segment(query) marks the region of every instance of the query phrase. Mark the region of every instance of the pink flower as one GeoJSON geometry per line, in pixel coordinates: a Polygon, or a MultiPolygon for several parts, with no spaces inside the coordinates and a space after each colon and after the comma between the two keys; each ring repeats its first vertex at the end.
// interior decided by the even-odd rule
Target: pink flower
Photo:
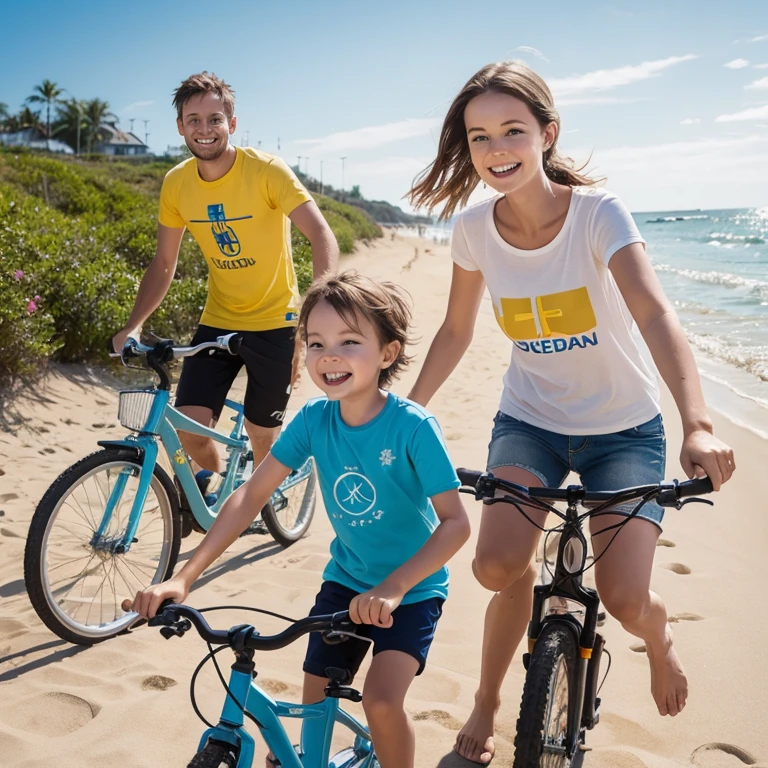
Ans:
{"type": "Polygon", "coordinates": [[[36,311],[37,307],[36,301],[30,300],[27,306],[27,311],[28,315],[30,315],[36,311]]]}
{"type": "Polygon", "coordinates": [[[15,279],[18,281],[22,279],[25,273],[21,270],[17,270],[14,274],[15,279]]]}

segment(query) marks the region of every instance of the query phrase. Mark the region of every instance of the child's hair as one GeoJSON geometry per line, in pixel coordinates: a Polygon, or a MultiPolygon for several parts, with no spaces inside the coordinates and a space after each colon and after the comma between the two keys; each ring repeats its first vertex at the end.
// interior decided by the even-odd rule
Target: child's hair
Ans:
{"type": "Polygon", "coordinates": [[[380,372],[378,386],[386,388],[409,363],[412,358],[404,353],[410,340],[408,334],[411,317],[411,312],[406,298],[408,294],[400,287],[390,281],[375,281],[350,269],[340,274],[323,276],[311,286],[304,297],[298,322],[298,334],[306,343],[308,318],[313,308],[321,301],[327,301],[353,331],[360,333],[359,318],[365,318],[373,325],[382,346],[397,340],[400,344],[399,353],[391,365],[380,372]]]}
{"type": "Polygon", "coordinates": [[[233,88],[215,74],[205,71],[201,73],[192,75],[183,81],[174,93],[172,105],[177,109],[178,120],[183,120],[183,106],[193,97],[204,94],[211,93],[219,97],[222,103],[226,117],[230,120],[234,115],[235,100],[233,88]]]}
{"type": "Polygon", "coordinates": [[[573,161],[557,154],[556,147],[560,129],[560,119],[550,91],[543,79],[523,63],[511,61],[488,64],[470,78],[453,101],[446,115],[441,132],[436,160],[416,178],[408,197],[415,208],[427,207],[430,211],[442,202],[446,202],[439,219],[448,219],[458,206],[464,206],[480,179],[471,161],[464,119],[465,106],[475,97],[488,92],[504,93],[525,102],[543,130],[550,123],[556,123],[557,134],[552,145],[543,155],[544,172],[552,182],[569,186],[592,185],[602,181],[582,174],[583,166],[575,170],[573,161]]]}

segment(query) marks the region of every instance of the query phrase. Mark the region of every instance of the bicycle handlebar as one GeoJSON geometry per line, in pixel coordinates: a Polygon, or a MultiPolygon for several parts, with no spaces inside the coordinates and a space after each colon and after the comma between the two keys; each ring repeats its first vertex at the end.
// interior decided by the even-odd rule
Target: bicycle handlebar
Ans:
{"type": "Polygon", "coordinates": [[[238,625],[228,630],[213,630],[200,612],[189,606],[165,601],[156,615],[148,621],[149,626],[158,626],[172,628],[165,631],[163,636],[170,637],[173,633],[180,636],[192,626],[196,629],[200,636],[209,643],[217,645],[228,645],[236,649],[248,648],[258,651],[276,650],[285,647],[309,632],[317,631],[330,633],[351,634],[351,630],[356,626],[349,617],[349,611],[343,611],[332,614],[311,616],[298,620],[285,630],[275,635],[261,637],[252,625],[238,625]]]}
{"type": "Polygon", "coordinates": [[[233,355],[238,355],[243,335],[236,333],[231,333],[217,337],[214,341],[203,342],[194,346],[176,346],[172,339],[161,339],[153,346],[146,345],[131,337],[128,338],[121,352],[123,362],[134,357],[147,356],[154,353],[160,362],[168,362],[172,359],[180,359],[192,356],[207,349],[226,351],[233,355]]]}
{"type": "Polygon", "coordinates": [[[456,471],[462,485],[473,489],[477,500],[494,498],[496,489],[507,491],[517,496],[526,496],[548,502],[566,501],[573,504],[596,502],[624,502],[643,497],[654,498],[660,506],[677,507],[681,498],[711,493],[713,489],[712,483],[709,477],[697,478],[679,483],[676,479],[670,483],[654,484],[610,491],[587,491],[584,486],[572,485],[566,488],[526,487],[496,477],[492,474],[460,468],[456,471]]]}

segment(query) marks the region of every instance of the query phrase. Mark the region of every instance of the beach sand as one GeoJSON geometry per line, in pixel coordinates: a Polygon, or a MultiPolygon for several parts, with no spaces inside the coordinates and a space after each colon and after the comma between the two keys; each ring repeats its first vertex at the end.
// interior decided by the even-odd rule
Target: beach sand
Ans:
{"type": "MultiPolygon", "coordinates": [[[[74,461],[96,449],[95,440],[125,434],[116,419],[116,381],[108,374],[64,366],[52,370],[37,389],[6,402],[0,421],[0,767],[6,768],[125,766],[139,768],[187,765],[205,727],[195,716],[188,699],[189,679],[207,649],[194,632],[168,641],[146,626],[91,648],[74,647],[51,634],[35,616],[25,592],[22,567],[25,536],[33,510],[53,478],[74,461]]],[[[602,693],[602,722],[588,736],[584,765],[591,768],[664,768],[695,765],[709,768],[768,767],[768,730],[765,710],[768,658],[764,651],[768,630],[761,585],[768,581],[768,516],[764,514],[768,442],[714,414],[717,435],[734,446],[738,469],[733,480],[714,498],[715,507],[699,505],[668,511],[653,573],[653,588],[662,595],[673,618],[676,644],[689,676],[690,696],[686,710],[676,718],[660,718],[651,698],[647,660],[637,641],[609,617],[604,628],[613,663],[602,693]]],[[[464,497],[473,522],[473,538],[451,562],[451,591],[424,674],[413,685],[406,704],[416,723],[418,768],[472,765],[449,756],[456,732],[470,712],[479,673],[483,615],[490,595],[472,579],[471,567],[480,509],[469,497],[464,497]]],[[[187,602],[197,607],[221,604],[258,606],[299,618],[312,606],[333,533],[320,504],[308,536],[284,551],[267,536],[242,537],[199,581],[187,602]]],[[[472,345],[461,364],[429,406],[441,423],[455,465],[482,469],[509,349],[485,298],[472,345]]],[[[343,266],[401,283],[414,297],[418,358],[393,389],[406,395],[445,310],[451,270],[448,247],[413,238],[387,238],[345,259],[343,266]]],[[[256,656],[260,683],[277,698],[296,701],[300,694],[303,641],[284,650],[256,656]]],[[[494,766],[510,766],[523,676],[520,649],[505,680],[494,766]]],[[[210,664],[199,678],[197,699],[208,720],[216,720],[225,697],[210,664]]],[[[684,477],[677,460],[680,442],[679,419],[668,395],[664,401],[669,450],[667,477],[684,477]]],[[[280,621],[236,611],[217,614],[220,628],[251,620],[266,634],[280,629],[280,621]]],[[[290,406],[295,409],[316,392],[305,374],[290,406]]],[[[180,562],[188,557],[202,537],[195,533],[182,542],[180,562]]],[[[261,744],[254,765],[263,765],[261,744]]],[[[349,708],[362,717],[359,704],[349,708]]]]}

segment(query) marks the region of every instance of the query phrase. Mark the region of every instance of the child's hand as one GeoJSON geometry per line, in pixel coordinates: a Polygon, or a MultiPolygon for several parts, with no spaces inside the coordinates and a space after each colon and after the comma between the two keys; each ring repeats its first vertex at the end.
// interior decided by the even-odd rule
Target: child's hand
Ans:
{"type": "Polygon", "coordinates": [[[735,469],[735,462],[733,452],[731,448],[706,430],[697,430],[689,434],[684,438],[680,456],[681,465],[689,478],[707,475],[711,480],[715,491],[719,490],[722,484],[729,480],[735,469]]]}
{"type": "Polygon", "coordinates": [[[390,588],[387,588],[385,584],[381,584],[374,588],[354,597],[349,606],[350,618],[357,624],[369,624],[388,629],[393,624],[392,613],[401,603],[403,595],[390,588]]]}
{"type": "Polygon", "coordinates": [[[146,619],[154,617],[163,601],[170,599],[178,603],[183,602],[187,597],[189,589],[183,580],[174,577],[164,582],[151,586],[144,590],[138,590],[131,609],[146,619]]]}

